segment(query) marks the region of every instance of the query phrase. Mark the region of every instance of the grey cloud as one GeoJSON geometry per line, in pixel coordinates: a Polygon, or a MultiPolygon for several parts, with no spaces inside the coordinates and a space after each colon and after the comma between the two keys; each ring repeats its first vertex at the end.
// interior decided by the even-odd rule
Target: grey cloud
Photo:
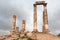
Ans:
{"type": "Polygon", "coordinates": [[[0,30],[0,35],[5,35],[10,33],[8,33],[9,31],[4,30],[0,30]]]}
{"type": "MultiPolygon", "coordinates": [[[[17,16],[17,27],[18,25],[21,29],[21,23],[24,18],[26,21],[26,29],[28,30],[30,30],[28,29],[33,30],[33,12],[34,14],[33,9],[33,5],[35,1],[38,1],[36,0],[0,0],[0,29],[3,30],[10,30],[11,28],[12,16],[15,15],[17,16]]],[[[59,33],[60,29],[59,25],[60,27],[60,22],[59,24],[60,20],[59,22],[60,18],[58,17],[60,17],[59,13],[60,15],[60,10],[59,12],[60,8],[60,4],[59,6],[60,2],[59,0],[46,0],[47,4],[48,2],[47,7],[48,15],[49,23],[49,27],[50,31],[51,31],[56,34],[59,33]]],[[[39,28],[38,26],[39,30],[41,30],[41,26],[43,25],[41,21],[42,21],[41,18],[42,20],[41,16],[42,18],[42,13],[41,15],[42,11],[41,13],[42,7],[39,6],[37,10],[38,10],[39,19],[38,17],[38,19],[39,23],[38,21],[39,26],[38,24],[39,28]]],[[[39,1],[41,0],[37,0],[39,1]]]]}

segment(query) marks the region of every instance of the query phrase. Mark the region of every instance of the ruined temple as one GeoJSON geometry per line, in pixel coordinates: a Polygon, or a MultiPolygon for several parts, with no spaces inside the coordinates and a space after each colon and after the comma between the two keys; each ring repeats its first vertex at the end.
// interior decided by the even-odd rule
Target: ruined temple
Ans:
{"type": "Polygon", "coordinates": [[[48,20],[48,16],[47,7],[47,3],[44,1],[37,1],[33,4],[34,8],[34,12],[33,15],[34,13],[33,22],[34,20],[33,25],[33,31],[31,32],[25,30],[26,22],[26,20],[22,20],[22,28],[19,32],[19,27],[16,26],[16,15],[13,15],[12,20],[12,24],[10,34],[9,33],[6,37],[6,40],[12,40],[13,37],[17,37],[15,38],[19,37],[23,37],[24,36],[30,38],[32,40],[60,40],[60,38],[58,38],[55,34],[54,36],[50,30],[49,31],[48,20]],[[36,11],[37,5],[43,5],[44,8],[43,13],[43,26],[42,30],[44,31],[40,32],[39,32],[37,28],[37,9],[36,11]]]}

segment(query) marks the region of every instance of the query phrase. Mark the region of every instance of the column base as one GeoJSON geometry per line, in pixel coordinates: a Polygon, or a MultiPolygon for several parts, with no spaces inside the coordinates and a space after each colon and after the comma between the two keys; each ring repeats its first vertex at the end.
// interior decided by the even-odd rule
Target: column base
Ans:
{"type": "Polygon", "coordinates": [[[39,31],[36,29],[34,29],[33,32],[35,32],[35,33],[39,31]]]}
{"type": "Polygon", "coordinates": [[[43,27],[43,33],[49,33],[50,31],[47,24],[46,23],[43,27]]]}
{"type": "Polygon", "coordinates": [[[11,31],[10,34],[11,35],[17,34],[16,33],[15,31],[11,31]]]}
{"type": "Polygon", "coordinates": [[[49,33],[50,32],[49,29],[44,29],[43,33],[49,33]]]}

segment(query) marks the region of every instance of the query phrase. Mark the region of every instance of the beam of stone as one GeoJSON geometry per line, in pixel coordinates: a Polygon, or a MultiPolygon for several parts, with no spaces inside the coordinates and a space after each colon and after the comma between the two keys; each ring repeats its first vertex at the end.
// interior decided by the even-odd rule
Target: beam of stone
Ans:
{"type": "Polygon", "coordinates": [[[47,9],[46,5],[48,4],[44,4],[43,7],[44,5],[43,17],[43,32],[50,32],[48,26],[48,20],[47,9]]]}
{"type": "Polygon", "coordinates": [[[13,35],[15,33],[16,21],[16,15],[13,15],[12,22],[11,34],[13,35]]]}
{"type": "Polygon", "coordinates": [[[36,0],[35,5],[43,5],[48,4],[44,2],[46,1],[37,1],[36,0]]]}
{"type": "Polygon", "coordinates": [[[33,31],[36,32],[37,32],[37,14],[36,9],[36,5],[34,3],[34,27],[33,31]]]}

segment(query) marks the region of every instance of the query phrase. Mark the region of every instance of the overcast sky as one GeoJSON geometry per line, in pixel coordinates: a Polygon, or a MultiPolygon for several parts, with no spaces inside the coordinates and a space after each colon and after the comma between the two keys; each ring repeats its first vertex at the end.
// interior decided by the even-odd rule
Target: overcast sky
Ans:
{"type": "MultiPolygon", "coordinates": [[[[42,1],[40,0],[0,0],[0,34],[8,34],[11,29],[12,20],[12,16],[15,15],[17,16],[17,20],[16,23],[17,21],[16,26],[17,26],[21,29],[22,24],[21,26],[21,24],[23,19],[27,20],[26,21],[26,30],[31,31],[33,30],[33,16],[34,10],[33,12],[34,8],[33,10],[33,4],[37,1],[42,1]]],[[[49,22],[48,26],[49,24],[49,29],[53,34],[57,34],[60,33],[60,0],[45,0],[47,3],[48,19],[48,24],[49,22]]],[[[42,29],[43,23],[43,6],[41,5],[42,6],[37,6],[37,13],[38,17],[37,15],[38,22],[37,20],[38,24],[38,29],[41,33],[42,29]]]]}

